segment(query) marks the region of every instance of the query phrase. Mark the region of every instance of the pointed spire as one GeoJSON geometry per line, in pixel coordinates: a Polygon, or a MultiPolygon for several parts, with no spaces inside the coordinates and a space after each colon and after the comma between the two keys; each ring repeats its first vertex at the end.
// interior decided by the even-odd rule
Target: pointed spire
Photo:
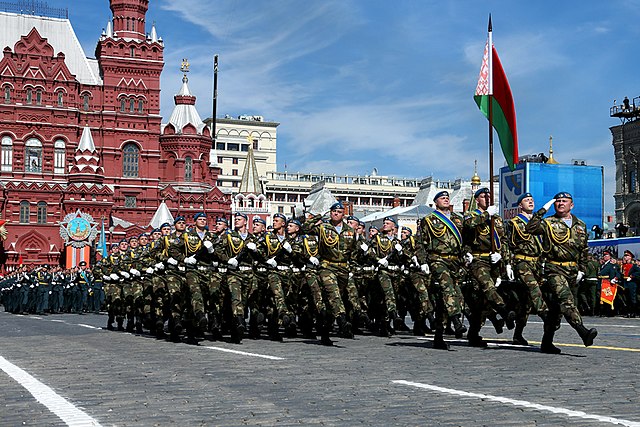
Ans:
{"type": "Polygon", "coordinates": [[[151,220],[149,225],[155,228],[160,228],[161,225],[165,223],[170,223],[171,225],[174,221],[174,218],[171,213],[164,200],[163,200],[158,207],[154,215],[151,220]]]}
{"type": "Polygon", "coordinates": [[[472,178],[471,179],[471,184],[473,188],[475,186],[477,189],[481,184],[481,179],[478,174],[477,171],[477,160],[474,160],[474,174],[472,178]]]}
{"type": "Polygon", "coordinates": [[[96,151],[95,146],[90,128],[86,125],[85,125],[78,147],[76,151],[81,152],[90,151],[88,152],[93,153],[96,151]]]}
{"type": "Polygon", "coordinates": [[[159,40],[156,29],[155,22],[154,20],[152,27],[151,34],[151,42],[154,43],[159,41],[159,40]]]}
{"type": "Polygon", "coordinates": [[[552,137],[550,134],[549,141],[549,158],[546,163],[549,164],[559,164],[553,157],[552,138],[552,137]]]}
{"type": "Polygon", "coordinates": [[[113,38],[113,32],[112,23],[110,19],[107,24],[105,35],[109,38],[113,38]]]}
{"type": "Polygon", "coordinates": [[[239,187],[238,192],[244,194],[254,194],[256,195],[263,194],[263,192],[258,173],[255,159],[253,151],[253,146],[250,135],[247,138],[249,142],[249,147],[241,181],[239,187]]]}

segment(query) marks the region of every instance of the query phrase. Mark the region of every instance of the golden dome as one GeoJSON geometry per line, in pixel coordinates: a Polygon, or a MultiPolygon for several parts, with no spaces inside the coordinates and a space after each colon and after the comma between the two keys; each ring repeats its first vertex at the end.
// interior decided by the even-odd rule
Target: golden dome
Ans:
{"type": "Polygon", "coordinates": [[[477,171],[477,161],[478,160],[474,161],[474,174],[472,178],[471,179],[471,184],[476,186],[480,186],[481,184],[481,178],[478,176],[477,171]]]}
{"type": "Polygon", "coordinates": [[[549,157],[546,163],[549,164],[559,164],[553,157],[552,138],[552,136],[550,136],[549,139],[549,146],[550,144],[549,153],[549,157]]]}

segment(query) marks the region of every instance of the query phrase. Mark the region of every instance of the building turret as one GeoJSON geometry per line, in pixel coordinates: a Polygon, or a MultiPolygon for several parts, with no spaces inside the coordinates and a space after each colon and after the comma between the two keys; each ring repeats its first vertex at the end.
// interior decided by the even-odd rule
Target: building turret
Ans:
{"type": "Polygon", "coordinates": [[[110,7],[113,14],[113,28],[118,37],[121,38],[144,41],[146,39],[145,26],[145,18],[149,3],[149,0],[110,0],[110,7]]]}
{"type": "Polygon", "coordinates": [[[74,163],[69,172],[68,179],[69,183],[103,183],[104,179],[104,170],[100,164],[100,157],[95,147],[91,131],[89,127],[85,126],[83,130],[82,135],[74,156],[74,163]]]}

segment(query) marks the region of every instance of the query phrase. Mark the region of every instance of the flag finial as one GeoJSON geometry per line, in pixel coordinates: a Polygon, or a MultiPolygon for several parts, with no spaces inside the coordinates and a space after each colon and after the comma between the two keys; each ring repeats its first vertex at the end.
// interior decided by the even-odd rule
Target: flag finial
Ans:
{"type": "Polygon", "coordinates": [[[488,30],[488,32],[492,32],[492,25],[491,12],[489,15],[488,30]]]}

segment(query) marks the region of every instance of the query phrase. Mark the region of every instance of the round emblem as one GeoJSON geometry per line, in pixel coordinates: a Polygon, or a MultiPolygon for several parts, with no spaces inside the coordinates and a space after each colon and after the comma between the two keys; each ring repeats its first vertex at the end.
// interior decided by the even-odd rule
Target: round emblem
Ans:
{"type": "Polygon", "coordinates": [[[70,238],[75,241],[82,241],[86,240],[90,233],[92,228],[89,222],[85,219],[81,217],[78,217],[71,220],[67,225],[67,232],[70,238]]]}

